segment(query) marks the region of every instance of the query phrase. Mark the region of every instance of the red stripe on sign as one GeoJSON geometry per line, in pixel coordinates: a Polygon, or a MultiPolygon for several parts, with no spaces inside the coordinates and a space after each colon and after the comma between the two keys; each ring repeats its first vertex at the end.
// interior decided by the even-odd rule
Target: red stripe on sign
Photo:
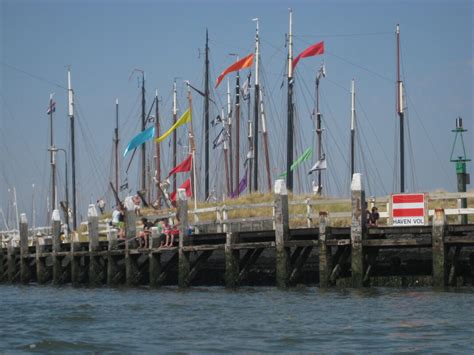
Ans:
{"type": "Polygon", "coordinates": [[[411,209],[397,209],[393,210],[393,217],[423,217],[424,215],[424,209],[422,208],[415,208],[411,209]]]}
{"type": "Polygon", "coordinates": [[[393,195],[392,198],[393,203],[407,203],[424,202],[424,195],[422,194],[410,194],[406,195],[393,195]]]}

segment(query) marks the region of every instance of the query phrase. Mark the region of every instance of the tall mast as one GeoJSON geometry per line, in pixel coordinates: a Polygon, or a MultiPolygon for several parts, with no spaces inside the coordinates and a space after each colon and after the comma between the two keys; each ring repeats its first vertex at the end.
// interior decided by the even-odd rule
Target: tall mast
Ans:
{"type": "MultiPolygon", "coordinates": [[[[173,126],[177,121],[177,91],[176,80],[175,78],[173,85],[173,126]]],[[[174,130],[173,131],[173,150],[172,154],[173,160],[173,166],[174,168],[177,164],[177,133],[176,129],[174,130]]],[[[173,191],[177,191],[177,187],[176,174],[174,174],[173,177],[173,191]]]]}
{"type": "Polygon", "coordinates": [[[73,230],[77,231],[77,217],[76,208],[77,204],[76,197],[76,177],[75,154],[75,145],[74,122],[74,109],[73,92],[71,84],[71,71],[68,67],[68,115],[70,119],[71,143],[71,157],[72,163],[71,161],[72,171],[72,204],[73,226],[73,230]]]}
{"type": "Polygon", "coordinates": [[[404,128],[403,95],[403,83],[400,77],[400,28],[398,23],[396,28],[397,50],[397,110],[400,120],[400,192],[405,192],[405,177],[404,154],[404,128]]]}
{"type": "Polygon", "coordinates": [[[266,124],[266,117],[264,109],[263,99],[263,95],[260,89],[260,108],[261,112],[262,128],[262,133],[264,141],[264,145],[265,161],[266,165],[267,185],[268,191],[271,192],[272,190],[272,184],[270,168],[269,148],[268,139],[268,134],[266,124]]]}
{"type": "MultiPolygon", "coordinates": [[[[226,195],[230,197],[232,190],[232,185],[230,180],[229,167],[229,157],[228,144],[227,139],[224,139],[223,145],[224,155],[225,168],[226,186],[226,195]]],[[[223,127],[225,131],[227,125],[228,125],[225,119],[223,119],[223,127]]],[[[222,117],[226,117],[224,115],[224,109],[222,109],[222,117]]]]}
{"type": "Polygon", "coordinates": [[[253,172],[253,159],[254,155],[253,144],[252,122],[251,117],[251,107],[250,98],[248,101],[248,143],[249,151],[247,157],[248,169],[248,173],[249,191],[251,192],[255,191],[253,187],[252,170],[253,172]]]}
{"type": "Polygon", "coordinates": [[[351,173],[351,180],[352,182],[352,178],[355,171],[355,121],[356,117],[355,106],[355,83],[354,79],[352,79],[351,86],[351,161],[350,165],[351,173]]]}
{"type": "Polygon", "coordinates": [[[206,28],[205,60],[205,86],[204,90],[205,96],[205,105],[204,110],[205,118],[205,199],[207,199],[209,195],[209,56],[208,35],[208,31],[206,28]]]}
{"type": "MultiPolygon", "coordinates": [[[[189,122],[189,144],[191,149],[192,159],[192,183],[194,203],[194,210],[197,211],[197,183],[195,158],[196,154],[195,141],[192,119],[189,122]]],[[[192,118],[192,100],[191,89],[188,85],[188,100],[189,110],[192,118]]]]}
{"type": "MultiPolygon", "coordinates": [[[[141,149],[142,156],[141,159],[141,189],[144,193],[146,190],[146,144],[142,144],[141,149]]],[[[142,132],[144,131],[146,126],[145,99],[145,73],[146,72],[142,71],[142,89],[141,87],[142,95],[142,113],[141,118],[142,132]]]]}
{"type": "Polygon", "coordinates": [[[239,194],[239,189],[238,187],[240,179],[240,174],[239,170],[240,164],[239,165],[240,153],[240,78],[239,71],[237,71],[236,80],[236,87],[235,110],[235,121],[236,131],[235,154],[235,177],[237,197],[239,194]]]}
{"type": "Polygon", "coordinates": [[[56,207],[56,172],[55,155],[54,146],[53,123],[53,95],[55,94],[50,94],[49,105],[49,111],[50,145],[50,153],[51,175],[51,200],[52,212],[56,207]]]}
{"type": "Polygon", "coordinates": [[[254,21],[256,21],[256,33],[255,40],[256,44],[255,57],[255,71],[254,104],[254,138],[253,136],[254,142],[253,147],[254,159],[253,182],[254,190],[258,192],[258,144],[259,106],[259,43],[259,23],[258,18],[255,18],[254,21]]]}
{"type": "Polygon", "coordinates": [[[119,136],[119,107],[118,98],[116,98],[115,109],[116,107],[115,114],[115,119],[114,142],[114,147],[115,167],[115,189],[118,193],[119,189],[119,136]]]}
{"type": "MultiPolygon", "coordinates": [[[[228,77],[227,80],[227,112],[228,134],[228,147],[229,167],[230,165],[229,172],[229,182],[230,188],[229,193],[233,190],[234,186],[233,181],[233,162],[232,155],[233,151],[232,150],[233,146],[232,141],[232,113],[231,104],[230,81],[228,77]]],[[[222,118],[224,119],[224,114],[222,118]]],[[[227,145],[227,142],[224,143],[227,145]]]]}
{"type": "MultiPolygon", "coordinates": [[[[155,140],[156,152],[156,178],[155,176],[157,187],[157,198],[158,208],[161,209],[161,190],[159,186],[161,179],[160,152],[160,143],[155,140]]],[[[155,109],[155,138],[158,138],[160,135],[160,128],[159,103],[158,90],[156,90],[155,95],[156,104],[155,109]]]]}
{"type": "MultiPolygon", "coordinates": [[[[319,102],[319,88],[320,80],[324,72],[323,66],[317,73],[316,80],[316,111],[317,127],[316,129],[318,141],[317,144],[318,160],[322,160],[322,133],[321,116],[319,102]]],[[[318,170],[318,186],[317,195],[321,195],[322,191],[321,170],[318,170]]]]}
{"type": "Polygon", "coordinates": [[[293,173],[290,168],[293,160],[293,69],[292,65],[293,59],[292,26],[292,11],[290,8],[289,13],[289,26],[288,49],[288,90],[287,113],[287,164],[286,168],[287,174],[287,186],[288,190],[293,191],[293,173]]]}

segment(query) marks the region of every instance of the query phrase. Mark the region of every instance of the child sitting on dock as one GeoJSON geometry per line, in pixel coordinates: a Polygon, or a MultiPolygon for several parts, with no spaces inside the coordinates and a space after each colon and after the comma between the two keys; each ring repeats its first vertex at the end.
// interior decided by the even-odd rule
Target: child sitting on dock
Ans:
{"type": "Polygon", "coordinates": [[[142,216],[141,221],[143,227],[142,231],[140,231],[138,240],[139,242],[139,247],[142,248],[147,248],[148,246],[149,237],[151,233],[151,229],[154,225],[154,223],[148,221],[147,218],[143,217],[142,216]]]}
{"type": "Polygon", "coordinates": [[[378,208],[374,206],[373,208],[372,206],[372,212],[370,213],[370,217],[368,221],[369,226],[378,226],[378,221],[380,217],[379,213],[378,212],[378,208]]]}
{"type": "Polygon", "coordinates": [[[178,227],[180,223],[178,218],[176,216],[176,221],[172,227],[169,223],[169,221],[167,218],[163,219],[163,231],[165,235],[166,241],[165,239],[165,244],[160,247],[167,248],[171,248],[173,245],[174,240],[175,236],[179,235],[179,231],[178,227]]]}

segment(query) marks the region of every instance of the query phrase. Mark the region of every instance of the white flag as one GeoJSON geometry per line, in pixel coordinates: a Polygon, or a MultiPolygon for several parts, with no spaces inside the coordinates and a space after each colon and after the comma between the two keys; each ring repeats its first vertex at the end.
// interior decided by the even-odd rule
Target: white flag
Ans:
{"type": "Polygon", "coordinates": [[[314,166],[310,169],[309,174],[312,174],[313,171],[322,170],[323,170],[327,169],[327,165],[326,160],[324,155],[321,159],[316,162],[314,166]]]}

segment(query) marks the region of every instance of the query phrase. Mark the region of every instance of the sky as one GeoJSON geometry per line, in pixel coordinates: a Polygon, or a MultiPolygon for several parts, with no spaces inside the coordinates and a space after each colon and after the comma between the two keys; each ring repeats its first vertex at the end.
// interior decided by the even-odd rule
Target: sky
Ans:
{"type": "MultiPolygon", "coordinates": [[[[115,99],[119,100],[121,153],[132,137],[139,133],[141,115],[139,77],[134,69],[145,70],[147,112],[157,89],[160,102],[160,121],[163,129],[170,128],[173,80],[177,82],[179,115],[187,109],[185,79],[202,90],[204,83],[204,49],[206,28],[209,32],[211,82],[237,58],[229,53],[243,57],[253,52],[255,47],[255,18],[259,19],[261,46],[261,83],[268,129],[272,180],[286,170],[286,77],[288,9],[293,10],[293,39],[295,56],[314,42],[325,41],[325,55],[302,59],[295,72],[295,160],[307,147],[314,150],[314,155],[295,170],[295,192],[311,192],[314,176],[307,173],[316,160],[313,108],[315,101],[315,76],[324,61],[327,76],[320,83],[320,109],[323,119],[323,148],[329,167],[323,173],[323,193],[329,196],[348,196],[349,190],[350,82],[355,79],[357,120],[356,171],[361,172],[368,195],[386,195],[400,190],[398,142],[399,122],[396,112],[396,62],[395,27],[401,25],[401,74],[405,86],[406,126],[406,185],[408,191],[456,191],[455,167],[450,158],[454,137],[455,119],[462,116],[467,132],[463,135],[468,158],[474,157],[473,92],[473,2],[468,0],[360,1],[232,1],[154,1],[0,0],[0,210],[0,230],[12,221],[13,189],[17,193],[18,210],[39,225],[47,224],[47,198],[50,194],[49,133],[47,110],[50,93],[54,93],[56,111],[53,119],[55,146],[70,152],[69,120],[67,114],[67,67],[71,68],[75,98],[78,216],[85,218],[88,205],[103,197],[111,208],[114,203],[108,184],[113,179],[112,160],[112,142],[115,123],[115,99]]],[[[221,146],[211,150],[210,184],[213,195],[220,200],[225,192],[223,151],[221,146]]],[[[197,173],[201,182],[203,174],[203,99],[193,92],[193,121],[197,142],[197,173]]],[[[121,183],[128,182],[129,188],[121,197],[138,189],[138,153],[125,173],[130,160],[130,153],[121,162],[121,183]]],[[[215,118],[226,105],[227,77],[233,87],[236,75],[230,73],[217,90],[211,85],[211,118],[215,118]]],[[[249,116],[245,103],[242,109],[240,171],[247,152],[247,123],[249,116]]],[[[64,200],[64,155],[58,155],[58,200],[64,200]]],[[[179,129],[178,162],[186,157],[188,146],[186,129],[179,129]]],[[[162,171],[167,172],[172,168],[168,140],[163,143],[162,171]]],[[[262,149],[260,145],[259,186],[267,191],[262,149]]],[[[216,137],[221,127],[210,128],[210,141],[216,137]]],[[[198,184],[198,199],[204,199],[203,186],[198,184]]],[[[178,185],[187,178],[187,174],[179,174],[178,185]]],[[[242,70],[241,77],[245,78],[250,70],[242,70]]],[[[468,172],[472,172],[472,164],[468,162],[468,172]]]]}

